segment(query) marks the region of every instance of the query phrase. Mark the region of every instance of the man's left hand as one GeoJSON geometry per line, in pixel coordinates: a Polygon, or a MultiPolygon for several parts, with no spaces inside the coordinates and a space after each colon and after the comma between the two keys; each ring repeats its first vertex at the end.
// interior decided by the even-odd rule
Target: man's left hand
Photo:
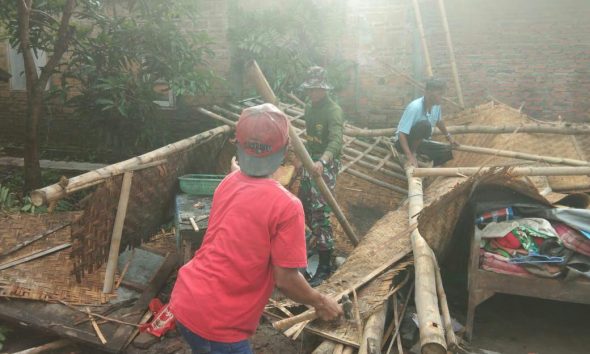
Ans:
{"type": "Polygon", "coordinates": [[[323,174],[324,166],[321,161],[315,161],[313,167],[313,174],[317,176],[321,176],[323,174]]]}
{"type": "Polygon", "coordinates": [[[450,136],[449,135],[447,139],[448,141],[452,148],[453,147],[457,147],[461,145],[450,136]]]}

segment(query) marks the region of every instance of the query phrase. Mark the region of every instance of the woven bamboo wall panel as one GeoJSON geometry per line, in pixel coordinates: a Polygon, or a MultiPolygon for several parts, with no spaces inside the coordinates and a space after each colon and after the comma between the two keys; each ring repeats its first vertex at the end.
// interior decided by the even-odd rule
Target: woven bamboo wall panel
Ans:
{"type": "MultiPolygon", "coordinates": [[[[149,239],[166,219],[177,187],[177,177],[189,173],[215,172],[211,170],[217,165],[217,157],[226,139],[224,135],[220,135],[207,142],[192,149],[180,152],[168,157],[165,163],[144,169],[134,171],[126,218],[124,224],[121,251],[128,247],[134,247],[149,239]]],[[[98,187],[86,205],[83,216],[72,225],[72,256],[74,266],[72,272],[78,281],[88,274],[93,272],[107,260],[114,220],[116,213],[122,180],[122,176],[118,175],[109,179],[98,187]]]]}
{"type": "MultiPolygon", "coordinates": [[[[86,277],[79,283],[71,276],[72,260],[70,256],[71,248],[67,248],[55,253],[0,271],[0,296],[45,301],[60,300],[75,304],[98,304],[107,302],[111,296],[102,294],[102,285],[104,278],[104,270],[98,271],[86,277]]],[[[0,217],[0,251],[9,249],[18,243],[53,227],[74,221],[81,213],[57,213],[42,215],[17,214],[0,217]]],[[[45,250],[69,242],[71,230],[68,226],[9,255],[2,258],[1,263],[3,264],[35,252],[45,250]]]]}

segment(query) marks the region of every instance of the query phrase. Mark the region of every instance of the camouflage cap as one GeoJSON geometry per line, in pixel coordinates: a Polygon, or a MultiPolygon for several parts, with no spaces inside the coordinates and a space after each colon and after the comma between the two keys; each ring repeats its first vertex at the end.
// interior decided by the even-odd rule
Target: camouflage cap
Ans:
{"type": "Polygon", "coordinates": [[[306,89],[319,88],[329,90],[333,88],[332,86],[328,84],[327,78],[326,71],[323,67],[317,66],[313,66],[308,69],[307,78],[300,88],[306,89]]]}

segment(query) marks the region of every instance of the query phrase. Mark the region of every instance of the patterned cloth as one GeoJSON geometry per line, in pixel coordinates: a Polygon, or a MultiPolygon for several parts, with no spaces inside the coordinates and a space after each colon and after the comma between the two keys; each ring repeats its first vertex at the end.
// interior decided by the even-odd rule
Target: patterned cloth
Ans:
{"type": "MultiPolygon", "coordinates": [[[[322,195],[312,178],[306,170],[302,168],[302,178],[298,195],[303,205],[305,214],[306,224],[309,228],[306,232],[307,247],[309,252],[311,250],[322,251],[329,251],[333,249],[333,230],[330,221],[331,208],[322,195]]],[[[336,178],[341,166],[340,160],[336,159],[324,166],[323,179],[333,195],[335,194],[336,178]]]]}

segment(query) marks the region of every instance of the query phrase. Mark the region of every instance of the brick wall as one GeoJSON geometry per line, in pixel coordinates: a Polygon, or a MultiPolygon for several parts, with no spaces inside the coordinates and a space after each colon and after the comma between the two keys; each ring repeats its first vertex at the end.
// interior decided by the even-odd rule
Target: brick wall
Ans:
{"type": "MultiPolygon", "coordinates": [[[[524,103],[524,112],[541,119],[554,119],[558,116],[574,121],[590,121],[590,35],[590,23],[583,14],[590,13],[590,1],[584,0],[495,0],[445,0],[449,24],[466,105],[471,106],[487,101],[490,95],[517,107],[524,103]]],[[[331,50],[333,55],[356,61],[357,67],[351,72],[353,79],[349,87],[339,93],[341,105],[345,108],[349,120],[361,126],[386,127],[395,125],[407,103],[421,94],[401,76],[388,69],[385,63],[421,81],[425,74],[421,46],[415,23],[412,0],[316,0],[345,8],[325,16],[338,15],[343,27],[340,38],[335,41],[331,50]]],[[[201,17],[197,26],[186,30],[207,32],[215,42],[212,47],[217,56],[210,62],[220,77],[227,77],[230,70],[230,56],[227,38],[229,0],[200,0],[201,17]]],[[[448,96],[456,96],[444,34],[436,0],[419,0],[435,73],[448,81],[448,96]]],[[[226,99],[229,91],[227,82],[218,82],[208,96],[189,99],[185,108],[163,114],[172,121],[170,125],[171,136],[188,135],[205,127],[206,121],[195,119],[194,106],[226,99]]],[[[0,144],[19,143],[22,130],[24,109],[22,93],[10,92],[7,85],[0,83],[0,144]]],[[[52,145],[77,145],[83,124],[69,124],[69,115],[61,113],[56,107],[42,125],[42,139],[48,148],[52,145]]],[[[270,0],[239,0],[246,8],[257,8],[271,4],[270,0]]],[[[4,48],[0,44],[0,67],[7,68],[4,48]]],[[[453,106],[443,105],[445,114],[453,111],[453,106]]]]}
{"type": "MultiPolygon", "coordinates": [[[[446,6],[462,86],[467,106],[481,103],[489,94],[518,108],[524,102],[524,112],[534,117],[544,119],[555,119],[559,116],[572,121],[590,121],[590,104],[588,97],[590,86],[590,23],[583,14],[590,14],[590,0],[530,0],[526,1],[502,0],[445,0],[446,6]]],[[[455,95],[445,39],[436,0],[422,0],[421,5],[435,71],[449,78],[449,94],[455,95]]]]}

